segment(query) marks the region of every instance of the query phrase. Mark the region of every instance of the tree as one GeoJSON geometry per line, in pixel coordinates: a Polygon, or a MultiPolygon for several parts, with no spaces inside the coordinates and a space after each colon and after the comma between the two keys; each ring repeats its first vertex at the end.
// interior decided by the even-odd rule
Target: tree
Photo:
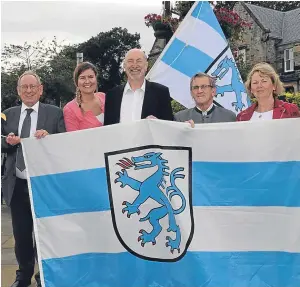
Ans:
{"type": "MultiPolygon", "coordinates": [[[[66,93],[64,88],[66,81],[66,77],[61,75],[67,75],[66,71],[69,70],[62,68],[69,64],[68,59],[60,57],[60,53],[63,47],[62,43],[59,44],[55,36],[50,43],[47,43],[43,40],[37,41],[31,45],[26,42],[22,45],[5,45],[2,51],[2,57],[3,61],[2,70],[2,109],[15,105],[18,100],[17,92],[16,89],[18,77],[26,70],[33,70],[41,77],[42,83],[44,86],[44,93],[41,99],[42,102],[51,103],[60,106],[60,100],[56,98],[59,93],[66,93]]],[[[74,58],[74,66],[76,65],[76,61],[74,58]]],[[[69,66],[71,70],[74,68],[69,66]]]]}
{"type": "Polygon", "coordinates": [[[178,102],[177,101],[173,99],[171,102],[172,110],[174,114],[175,114],[180,111],[183,110],[187,109],[186,108],[178,102]]]}
{"type": "Polygon", "coordinates": [[[133,48],[140,48],[139,39],[140,41],[140,35],[136,33],[132,34],[128,33],[128,30],[118,27],[106,32],[99,33],[98,35],[79,45],[77,51],[83,53],[84,57],[84,61],[89,61],[97,67],[99,73],[98,80],[99,87],[101,91],[106,92],[110,89],[121,83],[124,75],[122,72],[121,65],[127,51],[133,48]]]}
{"type": "Polygon", "coordinates": [[[101,32],[96,36],[91,38],[87,41],[80,44],[66,46],[61,50],[59,54],[49,61],[49,65],[39,70],[39,74],[44,78],[44,88],[47,102],[63,106],[75,96],[75,86],[73,80],[73,72],[76,66],[76,52],[83,52],[84,61],[88,61],[94,64],[98,71],[98,89],[103,92],[106,92],[110,89],[120,84],[124,78],[124,74],[121,69],[121,64],[124,59],[126,52],[131,49],[140,47],[139,42],[140,37],[139,34],[132,34],[128,33],[127,29],[118,28],[114,28],[107,32],[101,32]]]}
{"type": "Polygon", "coordinates": [[[62,106],[73,98],[75,93],[75,87],[73,81],[73,72],[76,66],[76,52],[83,52],[85,61],[91,61],[97,68],[99,73],[98,80],[100,90],[105,92],[124,81],[124,74],[121,68],[121,64],[125,56],[126,52],[132,48],[140,48],[139,40],[141,35],[128,33],[127,29],[115,28],[107,32],[102,32],[83,43],[75,45],[63,45],[57,42],[56,37],[47,45],[43,40],[39,41],[32,45],[26,43],[22,46],[12,45],[6,45],[2,53],[4,64],[2,68],[2,110],[14,105],[17,100],[16,86],[18,78],[23,72],[29,68],[33,69],[41,78],[44,88],[44,93],[41,101],[59,106],[62,106]]]}
{"type": "Polygon", "coordinates": [[[2,71],[1,74],[1,109],[2,111],[12,106],[15,106],[18,102],[17,88],[17,84],[18,78],[20,73],[24,72],[27,69],[24,65],[17,69],[12,69],[10,73],[9,73],[2,71]]]}
{"type": "Polygon", "coordinates": [[[47,62],[59,53],[63,46],[61,42],[59,44],[55,36],[50,43],[46,43],[44,39],[35,42],[31,45],[26,42],[22,45],[16,45],[12,44],[3,46],[5,47],[2,50],[2,70],[9,72],[10,70],[14,70],[18,67],[25,66],[26,70],[36,70],[41,67],[47,64],[47,62]]]}
{"type": "MultiPolygon", "coordinates": [[[[43,96],[41,98],[41,102],[48,103],[60,106],[70,100],[74,97],[74,87],[72,79],[72,73],[76,64],[76,59],[70,60],[71,59],[57,57],[51,61],[51,66],[44,66],[37,70],[36,71],[40,78],[44,88],[43,96]],[[61,103],[62,99],[64,101],[61,103]]],[[[1,71],[1,92],[2,96],[1,101],[2,106],[1,107],[2,111],[6,109],[19,103],[19,98],[17,92],[17,82],[20,75],[28,69],[24,65],[18,68],[10,69],[10,72],[1,71]]]]}
{"type": "Polygon", "coordinates": [[[48,64],[37,70],[37,72],[40,76],[42,80],[44,87],[44,102],[52,104],[59,106],[63,106],[74,97],[75,92],[75,88],[73,82],[73,72],[76,66],[76,45],[72,46],[67,46],[58,54],[49,61],[48,64]]]}

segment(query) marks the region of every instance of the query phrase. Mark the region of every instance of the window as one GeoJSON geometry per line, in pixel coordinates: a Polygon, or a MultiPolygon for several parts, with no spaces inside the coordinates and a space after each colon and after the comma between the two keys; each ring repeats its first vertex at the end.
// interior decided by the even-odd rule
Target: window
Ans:
{"type": "Polygon", "coordinates": [[[293,48],[289,49],[284,50],[284,71],[287,72],[294,71],[294,55],[293,48]]]}

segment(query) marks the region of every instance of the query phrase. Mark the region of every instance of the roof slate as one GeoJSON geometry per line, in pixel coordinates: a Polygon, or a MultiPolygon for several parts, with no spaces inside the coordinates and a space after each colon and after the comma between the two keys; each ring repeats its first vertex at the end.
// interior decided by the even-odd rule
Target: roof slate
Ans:
{"type": "Polygon", "coordinates": [[[251,4],[245,3],[244,4],[251,12],[257,19],[264,28],[270,30],[270,37],[275,38],[282,40],[281,44],[286,44],[296,42],[300,42],[300,8],[295,9],[290,11],[284,12],[279,11],[251,4]]]}

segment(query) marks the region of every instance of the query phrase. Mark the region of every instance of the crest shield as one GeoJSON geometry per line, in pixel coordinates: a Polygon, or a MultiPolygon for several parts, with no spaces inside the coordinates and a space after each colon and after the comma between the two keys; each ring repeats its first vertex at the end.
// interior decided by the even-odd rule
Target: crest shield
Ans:
{"type": "Polygon", "coordinates": [[[176,261],[181,259],[185,254],[192,239],[194,228],[192,202],[192,152],[190,147],[172,147],[152,145],[106,153],[105,160],[112,218],[115,232],[122,245],[131,253],[141,258],[156,261],[176,261]]]}

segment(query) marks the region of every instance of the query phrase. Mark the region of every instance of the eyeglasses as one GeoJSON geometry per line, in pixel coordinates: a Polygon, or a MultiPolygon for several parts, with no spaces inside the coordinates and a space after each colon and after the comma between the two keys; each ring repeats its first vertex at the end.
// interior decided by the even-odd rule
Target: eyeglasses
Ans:
{"type": "Polygon", "coordinates": [[[205,90],[209,87],[212,87],[212,85],[200,85],[202,86],[194,85],[196,86],[192,86],[192,90],[194,91],[198,91],[199,89],[204,90],[205,90]]]}
{"type": "Polygon", "coordinates": [[[36,91],[37,89],[40,85],[20,85],[22,86],[18,86],[20,87],[22,91],[27,91],[28,89],[28,88],[33,91],[36,91]]]}

